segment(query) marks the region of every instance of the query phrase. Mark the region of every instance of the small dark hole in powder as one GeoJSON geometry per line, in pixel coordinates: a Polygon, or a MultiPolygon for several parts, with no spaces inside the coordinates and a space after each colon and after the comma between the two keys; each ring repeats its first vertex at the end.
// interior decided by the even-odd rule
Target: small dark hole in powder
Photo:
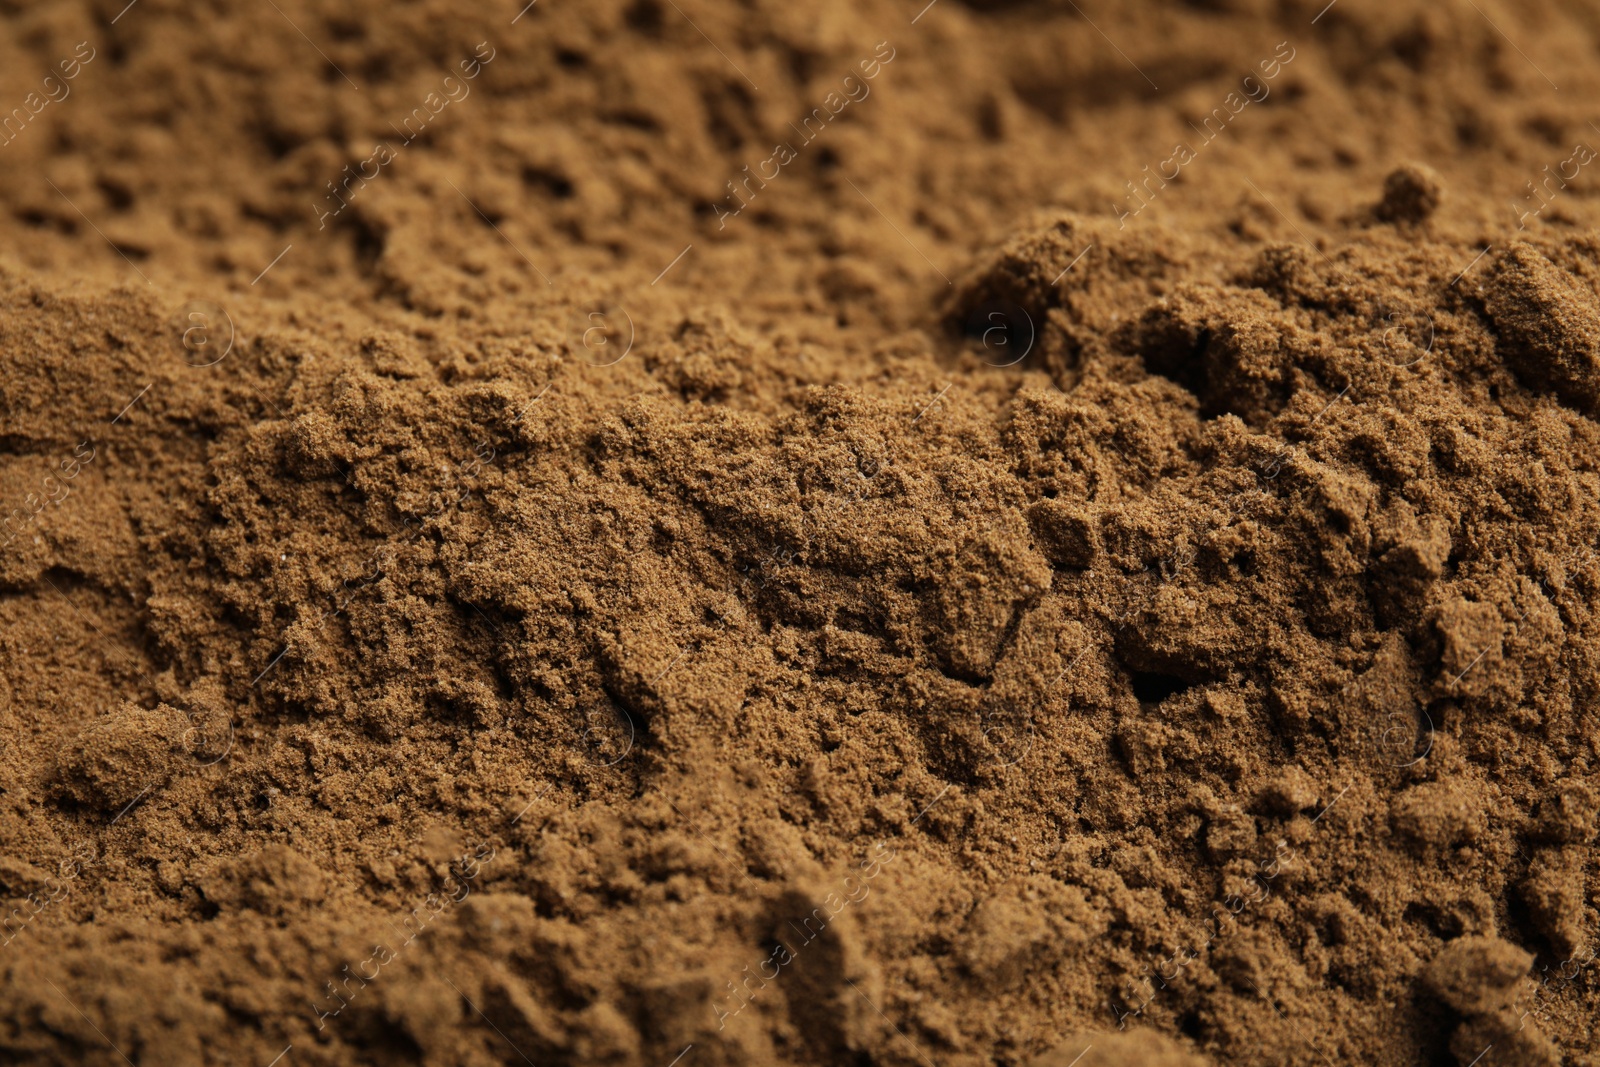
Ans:
{"type": "Polygon", "coordinates": [[[1157,704],[1188,689],[1191,684],[1175,676],[1160,673],[1133,671],[1131,675],[1132,687],[1136,698],[1142,703],[1157,704]]]}

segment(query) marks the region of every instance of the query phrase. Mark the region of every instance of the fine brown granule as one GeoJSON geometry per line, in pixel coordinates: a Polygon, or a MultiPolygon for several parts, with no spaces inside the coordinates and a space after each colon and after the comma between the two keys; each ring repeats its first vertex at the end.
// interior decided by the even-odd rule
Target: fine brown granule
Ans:
{"type": "Polygon", "coordinates": [[[1582,3],[1258,0],[1143,3],[648,1],[238,5],[0,4],[0,1021],[0,1062],[26,1064],[810,1065],[1585,1064],[1600,1062],[1596,967],[1600,631],[1600,249],[1593,181],[1600,17],[1582,3]]]}

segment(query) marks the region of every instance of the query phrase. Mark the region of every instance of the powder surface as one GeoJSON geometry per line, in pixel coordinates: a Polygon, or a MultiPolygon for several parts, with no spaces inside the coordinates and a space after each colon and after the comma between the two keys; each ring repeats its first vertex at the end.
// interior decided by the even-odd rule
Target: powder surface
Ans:
{"type": "Polygon", "coordinates": [[[145,0],[0,7],[0,428],[0,1061],[23,1064],[824,1065],[1586,1064],[1596,1062],[1600,688],[1600,214],[1595,201],[1600,15],[1583,3],[1245,0],[1140,3],[644,0],[227,6],[145,0]]]}

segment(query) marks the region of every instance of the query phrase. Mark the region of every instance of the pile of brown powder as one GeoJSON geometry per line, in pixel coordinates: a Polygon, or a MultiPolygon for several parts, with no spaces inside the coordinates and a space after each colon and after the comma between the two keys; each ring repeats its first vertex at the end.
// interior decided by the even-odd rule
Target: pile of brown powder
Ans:
{"type": "Polygon", "coordinates": [[[1600,239],[1592,190],[1600,17],[1579,3],[1213,0],[1189,3],[496,3],[468,15],[431,0],[382,9],[310,2],[238,8],[96,2],[0,7],[0,108],[19,107],[0,141],[0,874],[0,1060],[29,1064],[1030,1064],[1599,1064],[1600,722],[1600,239]]]}

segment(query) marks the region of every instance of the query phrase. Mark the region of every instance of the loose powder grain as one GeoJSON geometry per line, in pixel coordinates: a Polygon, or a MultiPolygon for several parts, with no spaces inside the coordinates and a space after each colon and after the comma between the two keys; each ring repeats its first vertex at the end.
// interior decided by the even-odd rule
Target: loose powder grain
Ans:
{"type": "Polygon", "coordinates": [[[0,283],[0,1059],[21,1064],[1039,1064],[1587,1064],[1600,1059],[1596,986],[1600,537],[1600,220],[1592,192],[1600,18],[1578,3],[1236,0],[1177,3],[607,3],[199,6],[94,2],[0,6],[0,283]]]}

